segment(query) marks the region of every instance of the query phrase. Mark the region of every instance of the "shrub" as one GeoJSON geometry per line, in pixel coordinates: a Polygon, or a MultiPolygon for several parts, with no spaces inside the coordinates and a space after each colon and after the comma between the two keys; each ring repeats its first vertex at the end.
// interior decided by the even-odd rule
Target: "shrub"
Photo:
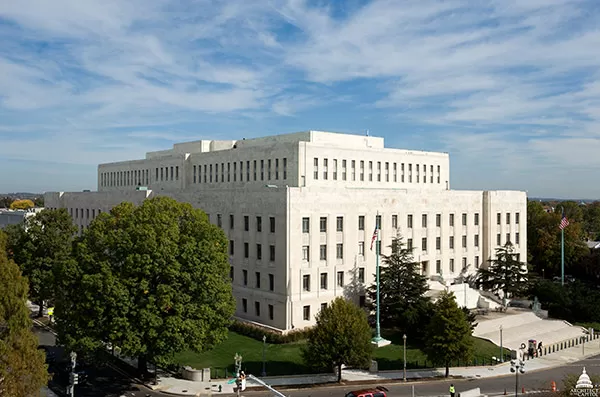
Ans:
{"type": "Polygon", "coordinates": [[[308,335],[309,329],[293,330],[285,334],[281,334],[271,330],[253,324],[247,323],[234,319],[229,329],[234,332],[257,340],[262,341],[263,336],[266,336],[267,343],[274,344],[282,344],[296,342],[307,339],[308,335]]]}

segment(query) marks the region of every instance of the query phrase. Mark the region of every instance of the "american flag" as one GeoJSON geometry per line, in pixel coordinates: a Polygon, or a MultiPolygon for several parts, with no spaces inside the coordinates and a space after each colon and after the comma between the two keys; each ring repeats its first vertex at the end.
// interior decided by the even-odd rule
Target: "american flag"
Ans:
{"type": "Polygon", "coordinates": [[[372,252],[374,243],[376,240],[378,235],[378,231],[379,231],[377,227],[376,227],[373,234],[371,242],[370,250],[371,250],[372,252]]]}
{"type": "Polygon", "coordinates": [[[562,230],[568,226],[569,224],[569,222],[566,216],[563,213],[562,217],[561,222],[559,226],[560,230],[562,230]]]}

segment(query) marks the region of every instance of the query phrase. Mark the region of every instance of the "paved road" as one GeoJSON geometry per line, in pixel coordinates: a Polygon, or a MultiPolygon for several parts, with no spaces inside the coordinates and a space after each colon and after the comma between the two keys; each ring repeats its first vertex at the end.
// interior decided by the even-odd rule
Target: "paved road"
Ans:
{"type": "MultiPolygon", "coordinates": [[[[482,393],[490,395],[503,394],[506,388],[507,395],[514,395],[515,389],[515,375],[501,377],[466,380],[435,381],[410,383],[388,384],[384,385],[389,391],[387,395],[391,397],[411,395],[411,388],[414,386],[416,396],[437,396],[448,395],[448,390],[450,383],[454,383],[457,392],[479,387],[482,393]]],[[[523,385],[526,391],[542,390],[550,388],[551,381],[555,381],[559,390],[562,386],[562,381],[567,374],[581,374],[584,365],[589,375],[600,375],[600,355],[574,364],[552,369],[532,372],[519,375],[519,394],[523,385]]],[[[344,397],[346,393],[358,387],[341,387],[326,387],[315,389],[281,390],[285,394],[292,397],[344,397]]],[[[273,396],[268,392],[244,392],[242,396],[253,397],[273,396]]]]}
{"type": "MultiPolygon", "coordinates": [[[[77,385],[75,391],[75,397],[118,397],[122,396],[133,397],[144,397],[149,396],[153,397],[164,396],[164,394],[153,392],[144,387],[131,382],[130,380],[116,369],[109,366],[100,365],[93,368],[85,368],[89,374],[87,383],[82,385],[77,385]]],[[[48,349],[54,351],[58,359],[63,352],[61,348],[55,346],[56,342],[55,336],[50,332],[44,329],[36,327],[34,331],[38,337],[40,346],[44,346],[48,349]]],[[[63,396],[65,391],[64,386],[61,382],[51,382],[50,387],[58,396],[63,396]]]]}

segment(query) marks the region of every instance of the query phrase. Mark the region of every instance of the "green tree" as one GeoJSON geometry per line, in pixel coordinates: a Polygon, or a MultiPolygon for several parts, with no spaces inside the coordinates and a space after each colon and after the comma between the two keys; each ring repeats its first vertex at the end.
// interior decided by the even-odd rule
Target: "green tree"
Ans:
{"type": "Polygon", "coordinates": [[[18,266],[13,261],[8,259],[5,253],[6,247],[6,236],[0,231],[0,293],[0,396],[28,397],[39,393],[41,387],[47,384],[49,377],[45,363],[44,352],[37,349],[38,341],[32,330],[32,323],[29,317],[29,310],[26,303],[27,297],[27,281],[21,274],[18,266]]]}
{"type": "Polygon", "coordinates": [[[42,195],[40,196],[39,196],[34,199],[34,203],[35,207],[44,207],[44,196],[42,195]]]}
{"type": "Polygon", "coordinates": [[[353,303],[338,296],[330,305],[323,309],[317,314],[315,327],[310,330],[307,344],[302,353],[305,363],[309,366],[318,370],[337,370],[339,383],[342,378],[342,365],[346,365],[358,367],[364,367],[368,365],[371,359],[372,349],[371,341],[372,333],[367,317],[363,310],[353,303]]]}
{"type": "MultiPolygon", "coordinates": [[[[413,260],[412,248],[406,248],[401,235],[391,241],[391,255],[382,255],[382,264],[380,268],[380,317],[382,326],[390,328],[398,328],[410,336],[420,335],[423,327],[427,320],[431,306],[431,300],[424,295],[429,289],[427,282],[427,277],[420,274],[420,265],[413,260]]],[[[372,311],[376,309],[376,293],[377,287],[374,283],[368,291],[372,311]]]]}
{"type": "Polygon", "coordinates": [[[60,341],[76,351],[93,352],[103,348],[103,341],[119,347],[126,356],[138,358],[139,369],[146,373],[148,360],[160,365],[172,363],[174,354],[189,349],[200,352],[210,349],[224,340],[235,306],[229,274],[228,241],[223,231],[210,223],[205,213],[186,203],[180,203],[168,197],[158,197],[146,201],[137,207],[130,203],[122,203],[107,213],[102,213],[93,221],[75,246],[74,253],[75,260],[62,268],[61,277],[64,282],[55,310],[60,341]]]}
{"type": "Polygon", "coordinates": [[[452,361],[457,360],[469,360],[472,356],[473,349],[471,324],[468,321],[462,310],[458,306],[454,294],[443,291],[434,305],[434,311],[426,331],[425,347],[424,350],[429,360],[435,365],[441,365],[445,367],[445,376],[449,377],[449,368],[452,361]]]}
{"type": "Polygon", "coordinates": [[[521,262],[517,259],[517,255],[514,251],[514,247],[509,241],[502,247],[496,248],[496,257],[489,260],[489,264],[487,268],[479,268],[477,271],[476,282],[478,286],[495,293],[502,291],[504,297],[517,296],[525,292],[528,286],[527,273],[527,268],[525,263],[521,262]]]}
{"type": "Polygon", "coordinates": [[[32,208],[35,206],[32,200],[27,199],[23,199],[21,200],[17,200],[13,201],[10,205],[10,209],[17,210],[24,210],[32,208]]]}
{"type": "Polygon", "coordinates": [[[27,218],[24,224],[7,227],[9,256],[21,267],[24,275],[28,278],[30,299],[39,305],[39,317],[43,315],[45,301],[54,299],[56,290],[54,273],[62,264],[71,259],[72,246],[77,227],[73,224],[72,219],[66,209],[46,209],[35,215],[27,218]]]}
{"type": "Polygon", "coordinates": [[[587,237],[594,241],[600,240],[600,201],[596,201],[586,206],[584,210],[584,229],[587,237]]]}

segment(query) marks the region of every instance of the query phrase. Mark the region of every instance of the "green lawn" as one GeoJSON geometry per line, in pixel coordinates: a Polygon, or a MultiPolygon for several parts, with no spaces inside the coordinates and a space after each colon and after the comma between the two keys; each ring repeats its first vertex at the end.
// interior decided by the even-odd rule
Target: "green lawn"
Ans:
{"type": "MultiPolygon", "coordinates": [[[[258,374],[262,373],[262,342],[230,331],[228,340],[209,352],[198,354],[191,352],[185,352],[176,356],[176,362],[182,365],[187,365],[197,368],[212,367],[212,378],[230,377],[233,371],[234,356],[238,352],[243,358],[243,369],[249,373],[258,374]]],[[[266,369],[268,375],[278,375],[303,374],[312,372],[303,363],[300,352],[304,342],[284,344],[267,344],[265,349],[266,369]]],[[[392,345],[375,349],[373,359],[378,361],[380,370],[402,369],[403,347],[400,335],[383,332],[383,336],[392,341],[392,345]]],[[[474,337],[476,360],[471,361],[469,365],[481,365],[485,363],[490,364],[492,356],[499,356],[500,348],[492,343],[474,337]]],[[[430,366],[426,361],[424,353],[417,347],[412,345],[407,340],[407,368],[420,368],[430,366]]],[[[463,366],[467,363],[452,363],[463,366]]]]}

